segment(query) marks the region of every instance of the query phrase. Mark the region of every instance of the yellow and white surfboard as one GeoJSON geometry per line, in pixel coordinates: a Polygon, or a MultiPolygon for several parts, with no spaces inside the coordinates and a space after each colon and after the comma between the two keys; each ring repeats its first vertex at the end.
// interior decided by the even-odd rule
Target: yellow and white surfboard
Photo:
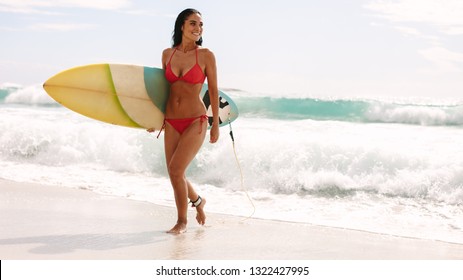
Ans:
{"type": "MultiPolygon", "coordinates": [[[[46,92],[56,101],[66,107],[78,113],[97,120],[117,125],[138,128],[152,128],[159,130],[163,124],[165,108],[169,92],[169,84],[164,77],[163,69],[135,65],[115,64],[92,64],[69,69],[59,73],[47,80],[43,86],[46,92]]],[[[219,91],[220,104],[219,113],[221,125],[226,125],[229,121],[234,121],[238,116],[238,109],[232,99],[223,92],[219,91]]],[[[200,93],[206,106],[210,122],[212,122],[212,112],[209,99],[207,84],[204,84],[200,93]]]]}

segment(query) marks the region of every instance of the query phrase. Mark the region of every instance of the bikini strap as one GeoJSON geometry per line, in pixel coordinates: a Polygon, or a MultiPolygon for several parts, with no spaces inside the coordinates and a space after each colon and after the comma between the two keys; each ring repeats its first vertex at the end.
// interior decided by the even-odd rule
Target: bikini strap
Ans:
{"type": "Polygon", "coordinates": [[[171,56],[170,57],[169,62],[166,64],[170,64],[171,61],[173,56],[175,53],[177,49],[178,48],[174,48],[174,50],[171,56]]]}
{"type": "Polygon", "coordinates": [[[165,130],[166,124],[165,118],[162,126],[157,136],[157,140],[159,138],[161,133],[164,128],[165,130]]]}
{"type": "Polygon", "coordinates": [[[201,134],[202,130],[202,124],[209,119],[207,115],[202,115],[199,117],[200,121],[200,130],[199,134],[201,134]]]}
{"type": "MultiPolygon", "coordinates": [[[[170,58],[167,64],[170,64],[173,56],[175,53],[177,49],[178,48],[174,48],[174,50],[170,57],[170,58]]],[[[198,48],[194,49],[196,50],[196,64],[198,64],[198,48]]]]}

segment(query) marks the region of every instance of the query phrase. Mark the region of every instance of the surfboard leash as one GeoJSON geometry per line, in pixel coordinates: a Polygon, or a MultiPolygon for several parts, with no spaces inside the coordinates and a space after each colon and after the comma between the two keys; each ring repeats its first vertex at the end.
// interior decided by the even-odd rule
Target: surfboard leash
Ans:
{"type": "Polygon", "coordinates": [[[241,166],[236,152],[235,143],[233,132],[231,124],[230,113],[228,115],[228,121],[230,132],[230,136],[232,141],[232,145],[235,158],[240,174],[241,188],[245,193],[253,208],[252,212],[249,216],[242,220],[243,221],[247,220],[253,216],[256,210],[256,208],[244,184],[244,178],[241,166]]]}

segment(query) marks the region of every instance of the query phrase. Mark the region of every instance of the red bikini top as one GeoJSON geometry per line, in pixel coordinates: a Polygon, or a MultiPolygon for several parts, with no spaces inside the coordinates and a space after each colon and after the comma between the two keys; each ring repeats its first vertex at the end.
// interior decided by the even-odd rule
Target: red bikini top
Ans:
{"type": "Polygon", "coordinates": [[[198,63],[198,51],[196,48],[196,64],[181,77],[176,76],[173,72],[172,70],[171,63],[172,58],[175,53],[177,49],[175,48],[172,54],[166,67],[165,73],[165,77],[169,83],[173,83],[180,80],[193,84],[204,83],[206,76],[203,72],[199,64],[198,63]]]}

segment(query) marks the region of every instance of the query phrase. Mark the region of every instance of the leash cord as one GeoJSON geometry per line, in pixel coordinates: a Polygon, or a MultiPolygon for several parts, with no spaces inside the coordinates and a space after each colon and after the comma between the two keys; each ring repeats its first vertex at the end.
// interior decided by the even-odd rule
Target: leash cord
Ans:
{"type": "Polygon", "coordinates": [[[235,142],[232,128],[231,124],[230,115],[229,113],[228,120],[230,130],[230,134],[229,132],[232,142],[233,150],[235,158],[240,174],[241,188],[245,193],[253,208],[253,210],[251,214],[246,218],[241,221],[244,221],[252,217],[254,214],[256,210],[256,208],[244,184],[244,178],[242,170],[236,151],[235,146],[235,142]]]}

